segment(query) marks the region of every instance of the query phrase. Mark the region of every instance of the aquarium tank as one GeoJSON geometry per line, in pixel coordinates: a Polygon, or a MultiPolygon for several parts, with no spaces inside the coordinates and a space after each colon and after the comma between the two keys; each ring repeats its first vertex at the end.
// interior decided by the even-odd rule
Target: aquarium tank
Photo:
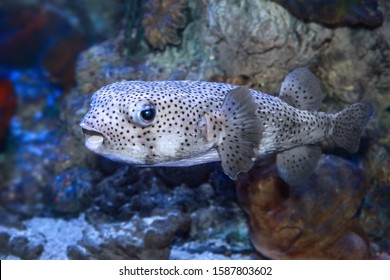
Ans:
{"type": "Polygon", "coordinates": [[[235,259],[390,259],[390,2],[375,0],[255,0],[2,0],[0,4],[0,259],[119,259],[123,260],[146,259],[235,259]]]}

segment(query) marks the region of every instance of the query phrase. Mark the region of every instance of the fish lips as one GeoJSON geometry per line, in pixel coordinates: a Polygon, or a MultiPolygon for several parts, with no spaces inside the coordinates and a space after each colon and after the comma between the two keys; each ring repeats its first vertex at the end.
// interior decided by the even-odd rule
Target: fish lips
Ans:
{"type": "Polygon", "coordinates": [[[102,133],[82,122],[80,125],[83,131],[85,138],[85,146],[92,151],[97,152],[103,145],[105,137],[104,137],[102,133]]]}

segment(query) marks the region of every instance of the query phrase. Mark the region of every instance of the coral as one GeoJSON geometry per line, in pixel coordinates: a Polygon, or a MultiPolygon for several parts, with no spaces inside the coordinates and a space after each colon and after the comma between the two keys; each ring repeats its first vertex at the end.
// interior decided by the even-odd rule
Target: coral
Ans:
{"type": "Polygon", "coordinates": [[[378,183],[374,186],[370,192],[366,195],[364,203],[362,207],[361,216],[361,223],[371,240],[376,241],[371,246],[372,250],[374,254],[380,254],[385,253],[389,254],[390,250],[390,211],[388,206],[387,206],[390,199],[390,192],[389,183],[383,184],[378,183]]]}
{"type": "Polygon", "coordinates": [[[272,0],[285,7],[293,14],[302,19],[333,26],[348,25],[364,25],[368,27],[377,27],[381,25],[383,21],[383,17],[382,14],[378,8],[378,0],[330,0],[316,0],[312,1],[296,0],[272,0]]]}
{"type": "Polygon", "coordinates": [[[0,39],[0,64],[13,68],[20,67],[30,68],[39,65],[42,69],[47,79],[67,90],[75,85],[75,66],[77,57],[81,51],[87,48],[88,35],[84,34],[71,22],[73,19],[59,8],[55,6],[36,4],[14,4],[8,5],[7,9],[0,10],[0,29],[4,28],[4,35],[0,39]]]}
{"type": "Polygon", "coordinates": [[[293,20],[291,15],[281,6],[269,1],[239,1],[217,0],[208,2],[206,18],[209,33],[204,34],[205,41],[213,45],[213,57],[226,76],[233,77],[246,76],[255,84],[262,84],[261,90],[265,92],[278,92],[282,79],[290,70],[303,65],[310,66],[315,56],[325,48],[326,44],[332,37],[332,31],[317,25],[309,25],[293,20]],[[246,16],[242,16],[244,10],[246,16]]]}
{"type": "MultiPolygon", "coordinates": [[[[235,259],[253,258],[255,254],[249,243],[244,213],[237,205],[234,188],[218,174],[213,174],[210,182],[191,188],[182,183],[178,186],[169,186],[164,183],[169,172],[166,168],[159,169],[159,174],[166,173],[161,181],[153,168],[139,168],[117,164],[115,171],[104,167],[105,179],[91,171],[74,168],[66,171],[54,178],[52,193],[55,211],[69,212],[76,211],[81,203],[87,210],[77,218],[67,215],[65,220],[60,217],[44,218],[35,217],[20,223],[17,229],[0,226],[0,258],[7,257],[51,259],[165,259],[170,257],[170,248],[175,247],[174,259],[203,258],[229,258],[233,255],[235,259]],[[26,252],[23,245],[17,251],[11,247],[16,237],[23,237],[23,244],[35,244],[30,253],[26,252]],[[44,250],[41,256],[33,252],[39,251],[43,246],[44,250]]],[[[176,171],[177,176],[183,178],[191,169],[194,173],[197,168],[192,167],[182,173],[176,171]]],[[[192,183],[191,176],[185,179],[192,183]]],[[[110,162],[104,164],[113,167],[110,162]]],[[[177,183],[171,180],[168,184],[177,183]]],[[[101,165],[97,168],[102,169],[101,165]]]]}
{"type": "Polygon", "coordinates": [[[127,0],[123,2],[125,4],[124,27],[125,25],[124,32],[124,38],[127,50],[129,57],[135,57],[140,49],[141,41],[143,34],[142,24],[143,2],[142,0],[127,0]]]}
{"type": "Polygon", "coordinates": [[[0,151],[1,149],[1,143],[5,136],[11,119],[16,110],[17,100],[16,94],[13,86],[11,82],[7,79],[0,79],[0,151]]]}
{"type": "MultiPolygon", "coordinates": [[[[79,56],[76,69],[76,80],[81,93],[87,93],[90,95],[104,85],[122,80],[160,80],[164,77],[167,78],[169,74],[163,66],[157,65],[156,66],[144,63],[142,61],[130,63],[125,57],[126,42],[124,34],[122,33],[116,38],[108,40],[85,51],[79,56]]],[[[82,114],[78,117],[82,118],[82,114]]]]}
{"type": "Polygon", "coordinates": [[[40,52],[44,49],[48,42],[59,30],[64,28],[64,18],[54,11],[37,4],[30,4],[26,5],[17,4],[7,7],[7,10],[0,10],[0,21],[4,30],[5,36],[2,36],[0,42],[0,62],[2,65],[19,66],[30,66],[35,63],[39,58],[40,52]]]}
{"type": "MultiPolygon", "coordinates": [[[[249,234],[258,251],[273,258],[365,258],[367,250],[367,242],[359,221],[368,235],[372,254],[385,259],[390,247],[389,213],[390,151],[389,123],[390,117],[390,63],[390,2],[382,1],[382,10],[386,18],[382,26],[376,29],[354,28],[331,28],[298,20],[280,5],[268,0],[205,0],[189,1],[191,24],[184,30],[182,47],[157,53],[144,48],[135,59],[130,59],[124,34],[94,46],[80,55],[76,72],[78,85],[64,97],[42,80],[42,75],[31,75],[26,72],[13,72],[11,81],[18,96],[18,107],[10,126],[12,146],[0,155],[0,258],[58,259],[77,258],[149,258],[154,251],[157,257],[174,259],[245,259],[258,257],[249,240],[249,234]],[[369,183],[360,212],[356,214],[367,184],[361,179],[363,171],[351,162],[334,157],[324,158],[310,186],[289,187],[273,175],[273,165],[252,170],[247,181],[242,175],[238,190],[242,204],[249,216],[250,229],[244,212],[238,205],[234,183],[218,170],[218,164],[187,168],[142,168],[118,164],[94,155],[85,148],[79,122],[88,109],[92,93],[103,85],[121,80],[164,80],[176,69],[188,69],[188,79],[218,81],[244,85],[277,95],[282,80],[287,72],[298,66],[309,66],[318,74],[327,97],[323,106],[324,111],[335,112],[346,104],[367,98],[378,102],[378,110],[362,142],[362,150],[349,157],[361,163],[369,183]],[[285,224],[292,225],[291,231],[276,231],[285,224]],[[318,182],[324,178],[330,179],[328,183],[318,182]],[[300,230],[300,235],[294,240],[294,234],[300,230]],[[161,233],[152,229],[161,226],[161,233]],[[137,237],[133,243],[130,234],[137,237]]],[[[38,14],[31,21],[37,27],[38,14]]],[[[104,25],[96,12],[96,22],[104,25]]],[[[57,41],[63,50],[67,45],[57,41]]],[[[107,10],[113,3],[106,3],[107,10]]],[[[117,2],[123,8],[123,0],[117,2]]]]}
{"type": "MultiPolygon", "coordinates": [[[[167,177],[173,174],[171,168],[144,168],[140,169],[132,166],[127,166],[119,165],[112,175],[102,180],[96,184],[92,184],[88,187],[83,189],[83,194],[82,203],[85,205],[94,205],[94,207],[86,211],[91,219],[98,219],[115,217],[121,220],[131,218],[136,214],[142,217],[150,215],[154,212],[176,209],[185,212],[190,212],[198,208],[207,206],[208,202],[202,199],[205,194],[187,187],[187,181],[194,188],[194,179],[187,174],[196,172],[203,181],[207,180],[215,166],[203,167],[203,166],[183,168],[174,172],[176,178],[187,178],[179,182],[167,177]],[[184,187],[176,187],[181,184],[184,187]],[[168,188],[176,186],[171,190],[168,188]],[[163,196],[159,195],[164,192],[163,196]]],[[[113,163],[102,160],[101,168],[104,163],[111,165],[113,163]]],[[[201,182],[198,181],[198,187],[201,182]]]]}
{"type": "Polygon", "coordinates": [[[356,216],[366,190],[367,182],[364,178],[363,172],[356,164],[335,156],[322,156],[315,172],[306,183],[292,187],[283,182],[276,174],[275,166],[263,164],[240,176],[237,188],[242,205],[249,216],[250,231],[251,239],[258,252],[270,258],[277,259],[362,259],[369,258],[368,241],[357,220],[356,216]]]}
{"type": "Polygon", "coordinates": [[[81,239],[83,230],[89,230],[90,225],[85,221],[84,216],[81,215],[80,218],[64,220],[63,219],[43,218],[36,217],[30,220],[25,221],[13,227],[5,227],[0,224],[0,259],[13,259],[17,258],[24,259],[67,259],[66,250],[67,246],[71,245],[75,245],[77,241],[81,239]]]}
{"type": "Polygon", "coordinates": [[[54,211],[58,211],[64,213],[76,213],[80,212],[83,208],[80,201],[84,191],[91,188],[98,179],[100,178],[99,173],[85,169],[76,168],[72,168],[56,176],[52,183],[50,187],[47,191],[51,193],[49,196],[51,198],[49,203],[53,203],[52,204],[54,211]]]}
{"type": "Polygon", "coordinates": [[[163,50],[167,44],[178,45],[181,41],[181,39],[177,33],[177,30],[185,27],[186,23],[186,18],[184,11],[187,7],[187,0],[149,0],[145,6],[146,11],[143,20],[142,24],[144,28],[145,36],[146,40],[155,48],[163,50]]]}
{"type": "Polygon", "coordinates": [[[135,217],[129,221],[120,223],[104,224],[99,224],[94,228],[90,228],[84,232],[82,238],[77,245],[70,246],[67,250],[69,259],[168,259],[170,254],[170,250],[169,246],[176,234],[181,231],[186,231],[190,221],[179,213],[172,211],[163,216],[153,216],[142,219],[135,217]]]}
{"type": "Polygon", "coordinates": [[[75,71],[77,58],[80,53],[87,47],[86,41],[83,35],[75,30],[72,30],[67,34],[63,36],[49,48],[42,60],[42,64],[45,68],[48,80],[54,83],[62,86],[65,92],[66,92],[72,87],[76,85],[75,76],[75,71]]]}

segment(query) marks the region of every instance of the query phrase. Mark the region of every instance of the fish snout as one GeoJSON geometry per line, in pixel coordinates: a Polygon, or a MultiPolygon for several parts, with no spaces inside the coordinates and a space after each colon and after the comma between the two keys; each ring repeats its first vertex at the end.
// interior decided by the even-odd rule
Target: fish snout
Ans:
{"type": "Polygon", "coordinates": [[[104,141],[104,137],[102,133],[101,133],[84,122],[81,122],[80,125],[84,134],[85,138],[85,146],[92,151],[96,151],[100,148],[102,147],[104,141]]]}

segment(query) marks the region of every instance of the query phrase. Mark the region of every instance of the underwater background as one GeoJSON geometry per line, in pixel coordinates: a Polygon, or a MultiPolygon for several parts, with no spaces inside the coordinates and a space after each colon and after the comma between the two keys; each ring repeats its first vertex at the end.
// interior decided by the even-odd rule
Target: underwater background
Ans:
{"type": "Polygon", "coordinates": [[[390,252],[390,1],[362,0],[273,0],[111,0],[1,0],[0,5],[0,259],[340,259],[389,259],[390,252]],[[184,168],[148,168],[116,163],[96,155],[85,148],[83,135],[79,123],[88,110],[92,94],[102,86],[121,80],[164,80],[177,71],[186,72],[186,79],[223,82],[250,87],[276,96],[284,76],[290,71],[301,66],[309,67],[321,81],[326,97],[321,111],[337,112],[347,105],[362,100],[368,100],[376,106],[376,113],[363,136],[358,153],[352,155],[327,144],[323,146],[324,153],[315,172],[306,183],[291,187],[277,176],[273,161],[261,163],[234,182],[222,173],[219,162],[184,168]]]}

